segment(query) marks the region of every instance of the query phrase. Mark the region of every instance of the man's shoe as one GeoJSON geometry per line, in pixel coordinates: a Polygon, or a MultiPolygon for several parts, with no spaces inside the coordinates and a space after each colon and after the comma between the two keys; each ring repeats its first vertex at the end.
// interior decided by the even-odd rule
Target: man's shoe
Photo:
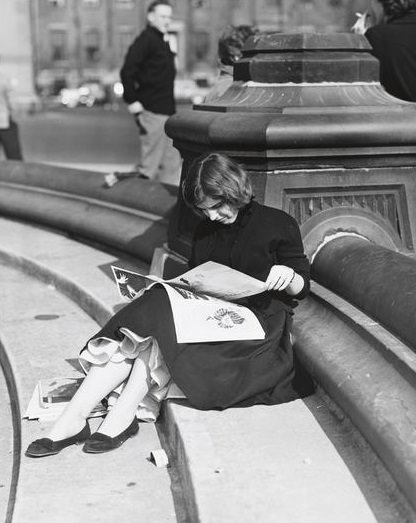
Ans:
{"type": "Polygon", "coordinates": [[[113,187],[117,183],[126,179],[131,179],[136,178],[148,180],[150,177],[140,172],[141,171],[121,172],[116,171],[108,174],[104,177],[105,180],[104,187],[109,188],[113,187]]]}
{"type": "Polygon", "coordinates": [[[128,439],[138,433],[139,429],[139,424],[137,419],[135,416],[132,423],[121,433],[113,438],[99,432],[94,432],[88,440],[85,443],[82,450],[87,453],[102,453],[110,451],[119,447],[128,439]]]}
{"type": "Polygon", "coordinates": [[[49,438],[43,438],[33,441],[28,447],[25,453],[26,456],[31,457],[41,457],[58,454],[63,449],[71,445],[81,443],[87,440],[91,435],[89,424],[86,422],[85,426],[80,432],[75,435],[65,439],[54,441],[49,438]]]}

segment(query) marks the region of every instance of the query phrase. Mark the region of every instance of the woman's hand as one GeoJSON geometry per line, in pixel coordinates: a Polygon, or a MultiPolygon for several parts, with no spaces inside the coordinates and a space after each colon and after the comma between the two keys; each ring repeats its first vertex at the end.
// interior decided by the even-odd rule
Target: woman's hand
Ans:
{"type": "Polygon", "coordinates": [[[281,291],[285,289],[292,281],[296,272],[292,268],[282,265],[273,265],[265,282],[266,286],[266,290],[270,291],[272,290],[281,291]]]}
{"type": "Polygon", "coordinates": [[[286,290],[287,293],[294,296],[302,290],[304,285],[304,279],[291,268],[283,265],[273,265],[265,282],[266,290],[269,291],[281,291],[286,290]]]}

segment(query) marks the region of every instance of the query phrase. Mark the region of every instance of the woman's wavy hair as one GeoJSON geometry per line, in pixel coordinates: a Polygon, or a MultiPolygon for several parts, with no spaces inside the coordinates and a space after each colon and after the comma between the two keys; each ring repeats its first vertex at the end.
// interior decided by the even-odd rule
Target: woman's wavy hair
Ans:
{"type": "Polygon", "coordinates": [[[227,156],[219,153],[208,153],[194,160],[182,184],[182,193],[185,203],[194,210],[197,214],[201,214],[198,210],[198,205],[202,204],[207,197],[215,199],[236,209],[240,209],[249,203],[252,198],[252,186],[247,172],[236,162],[227,156]]]}
{"type": "Polygon", "coordinates": [[[382,5],[386,16],[389,21],[399,18],[411,12],[416,12],[416,0],[378,0],[382,5]]]}

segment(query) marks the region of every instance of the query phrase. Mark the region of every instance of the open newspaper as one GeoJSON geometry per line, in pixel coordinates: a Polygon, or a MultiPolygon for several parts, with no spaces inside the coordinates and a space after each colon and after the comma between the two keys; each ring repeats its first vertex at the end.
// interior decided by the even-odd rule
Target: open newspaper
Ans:
{"type": "Polygon", "coordinates": [[[263,328],[254,313],[246,307],[233,303],[235,300],[260,293],[265,290],[265,283],[226,266],[213,262],[206,262],[173,279],[165,280],[152,275],[144,275],[112,265],[113,273],[121,296],[128,301],[139,297],[154,285],[158,284],[164,286],[170,301],[178,343],[209,342],[254,339],[264,339],[265,335],[263,328]]]}
{"type": "MultiPolygon", "coordinates": [[[[51,421],[55,420],[60,416],[82,382],[85,376],[79,376],[77,377],[56,377],[48,379],[42,379],[37,382],[27,408],[26,412],[23,417],[30,420],[37,419],[40,421],[51,421]]],[[[89,414],[88,418],[103,416],[107,413],[107,408],[100,402],[89,414]]]]}

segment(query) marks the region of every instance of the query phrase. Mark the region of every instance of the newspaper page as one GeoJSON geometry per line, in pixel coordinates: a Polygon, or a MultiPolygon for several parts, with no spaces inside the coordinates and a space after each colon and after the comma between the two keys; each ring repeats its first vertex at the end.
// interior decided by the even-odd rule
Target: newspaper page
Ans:
{"type": "Polygon", "coordinates": [[[183,286],[196,293],[202,293],[229,301],[234,301],[249,296],[261,293],[265,290],[265,283],[241,272],[221,264],[211,261],[200,265],[173,279],[167,280],[167,283],[183,286]]]}
{"type": "Polygon", "coordinates": [[[201,293],[197,294],[191,291],[175,285],[162,283],[169,297],[173,315],[178,343],[209,342],[254,339],[264,339],[265,333],[254,313],[248,308],[209,296],[201,293]]]}
{"type": "Polygon", "coordinates": [[[225,341],[251,339],[264,339],[265,333],[254,313],[248,308],[235,304],[227,300],[234,300],[259,293],[264,291],[264,283],[233,269],[214,262],[207,262],[173,279],[163,280],[151,275],[142,275],[113,266],[112,268],[119,290],[120,295],[124,298],[130,300],[138,297],[156,283],[163,285],[170,300],[178,343],[183,343],[225,341]]]}
{"type": "Polygon", "coordinates": [[[249,296],[261,293],[265,290],[265,283],[241,272],[221,264],[209,261],[192,269],[173,279],[164,280],[153,275],[143,275],[114,266],[112,266],[113,273],[121,295],[124,299],[133,299],[142,287],[150,283],[149,280],[163,283],[174,284],[197,293],[202,293],[214,297],[229,301],[234,301],[249,296]]]}

